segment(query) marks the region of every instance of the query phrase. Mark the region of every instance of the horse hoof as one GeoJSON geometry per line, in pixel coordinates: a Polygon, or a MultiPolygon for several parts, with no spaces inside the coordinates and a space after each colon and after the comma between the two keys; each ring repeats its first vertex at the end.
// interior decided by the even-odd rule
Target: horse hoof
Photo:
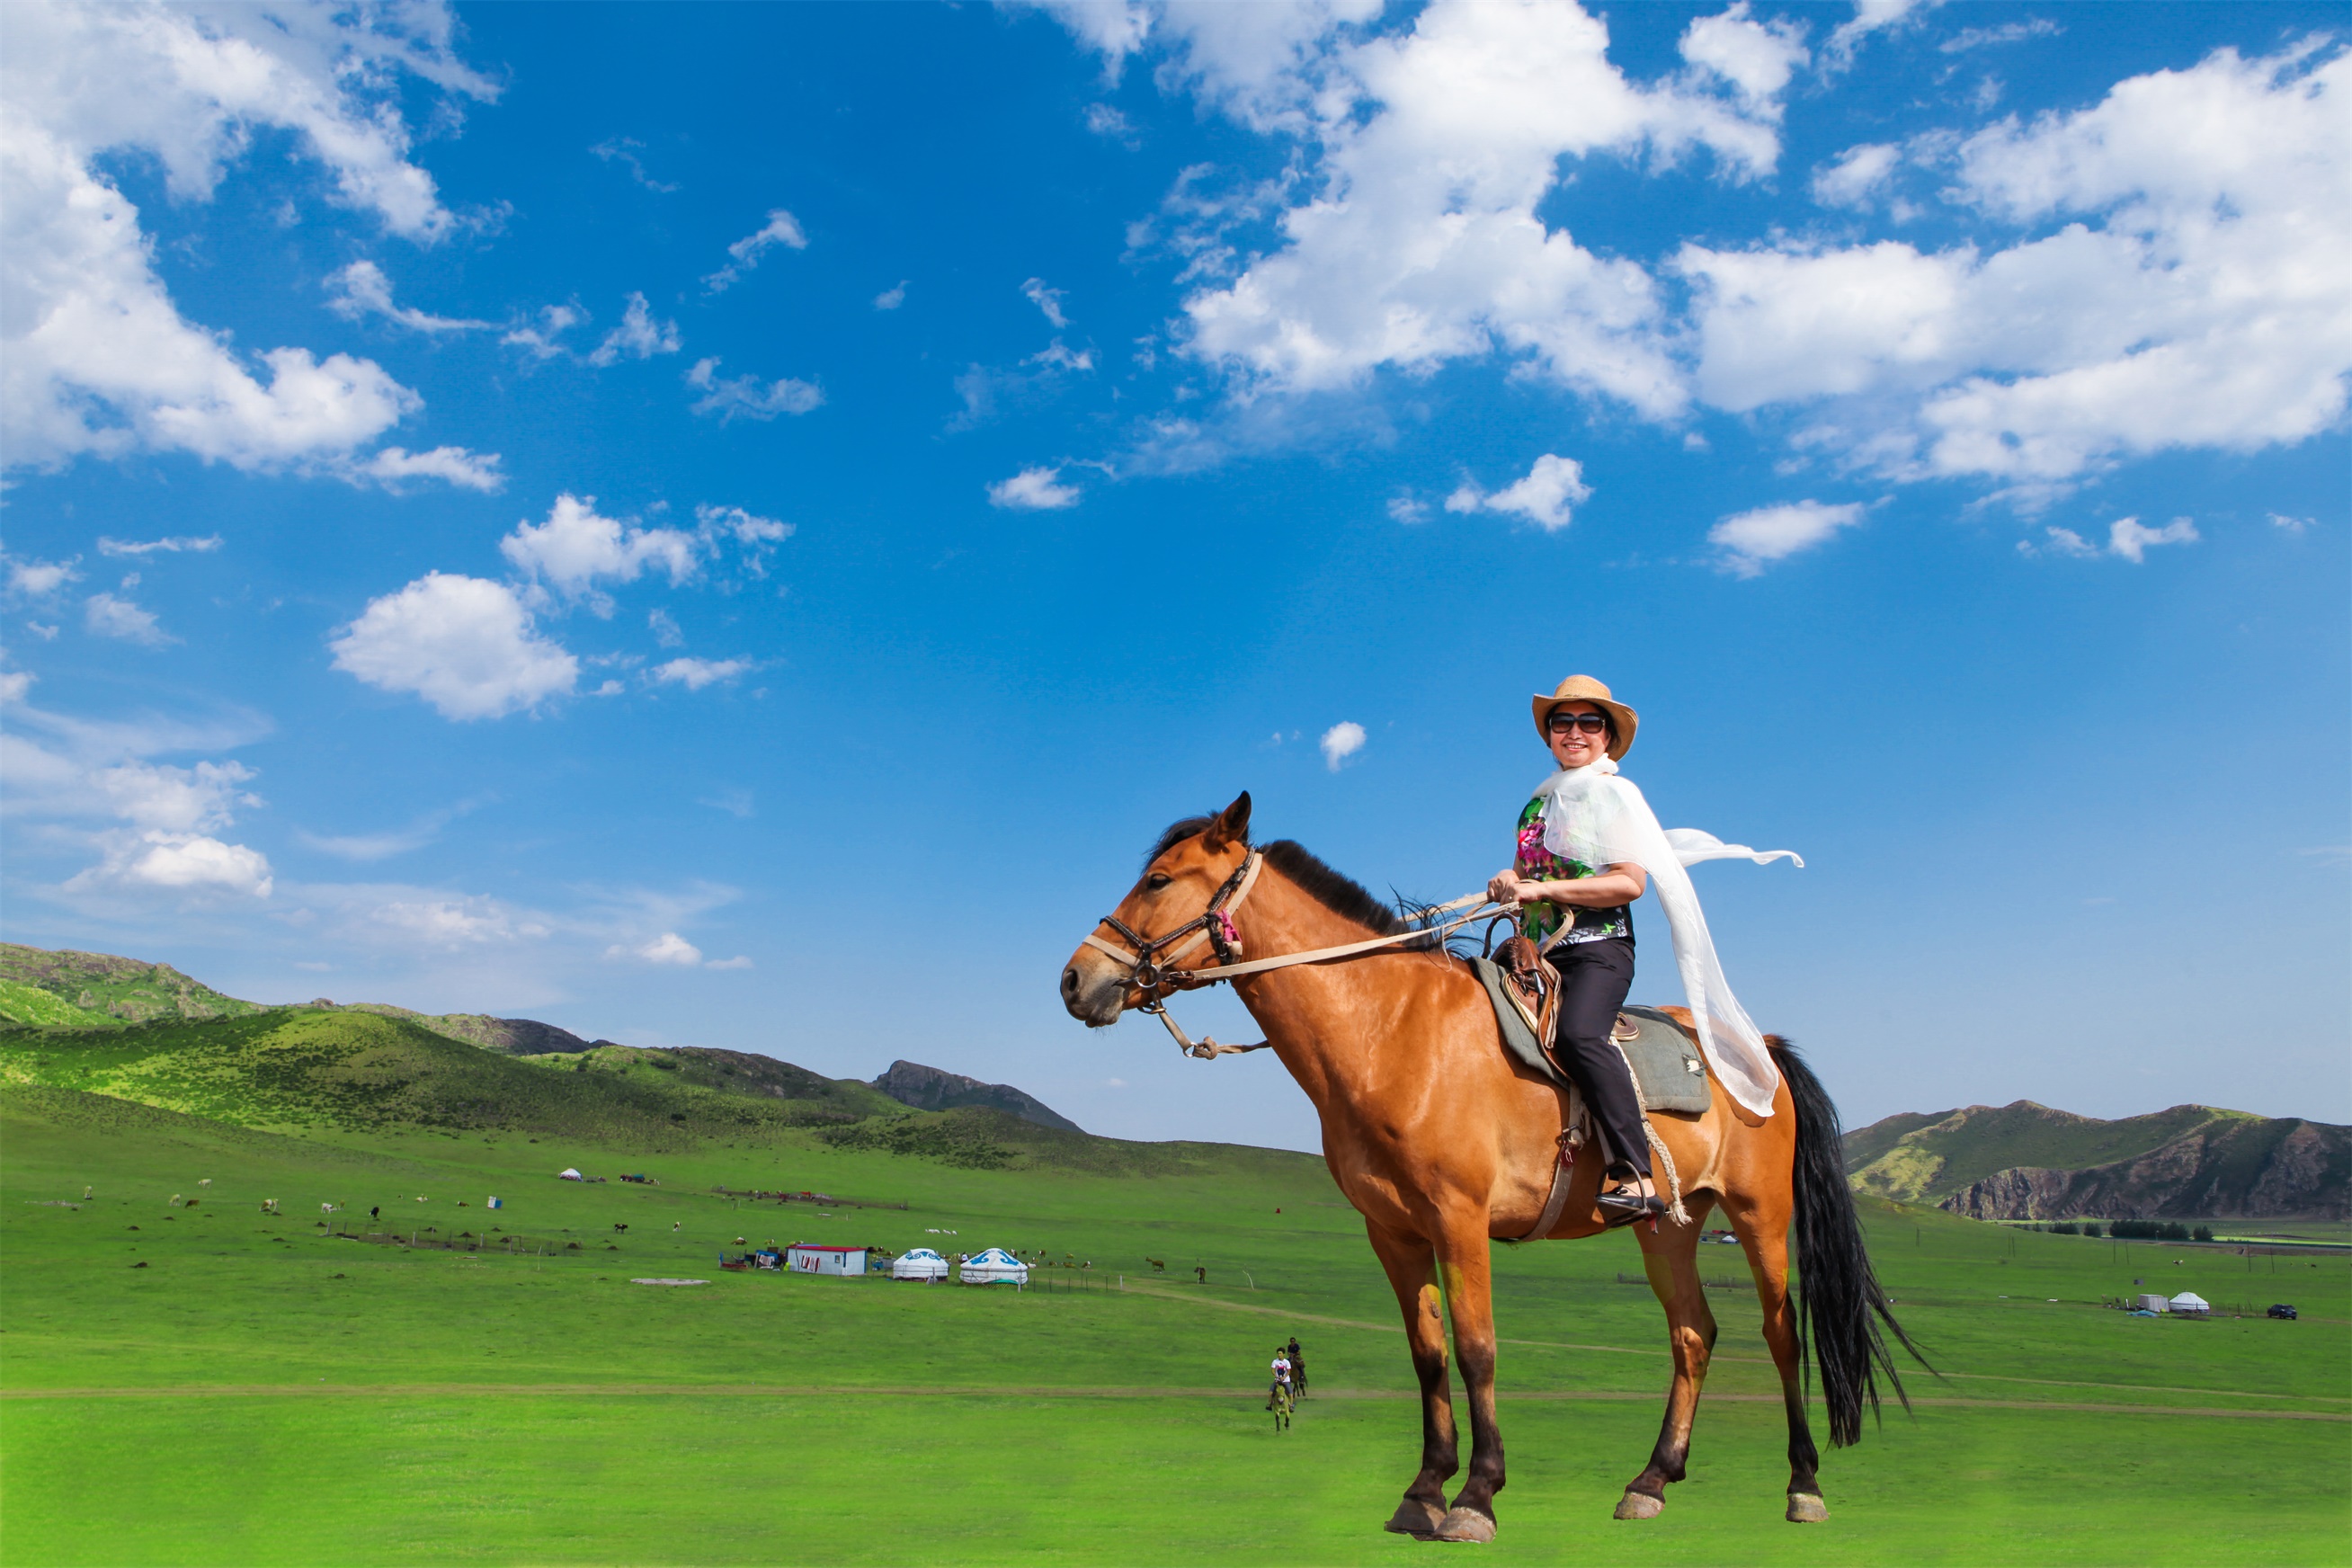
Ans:
{"type": "Polygon", "coordinates": [[[1824,1522],[1829,1516],[1823,1499],[1815,1494],[1790,1493],[1785,1518],[1790,1522],[1806,1523],[1824,1522]]]}
{"type": "Polygon", "coordinates": [[[1388,1531],[1412,1535],[1421,1539],[1431,1539],[1440,1527],[1444,1518],[1443,1511],[1433,1504],[1407,1500],[1401,1503],[1395,1513],[1383,1528],[1388,1531]]]}
{"type": "Polygon", "coordinates": [[[1471,1509],[1454,1507],[1446,1512],[1433,1533],[1433,1538],[1439,1541],[1488,1544],[1496,1534],[1496,1521],[1489,1515],[1471,1509]]]}
{"type": "Polygon", "coordinates": [[[1612,1516],[1618,1521],[1636,1521],[1655,1518],[1664,1511],[1664,1502],[1662,1498],[1629,1489],[1624,1493],[1612,1516]]]}

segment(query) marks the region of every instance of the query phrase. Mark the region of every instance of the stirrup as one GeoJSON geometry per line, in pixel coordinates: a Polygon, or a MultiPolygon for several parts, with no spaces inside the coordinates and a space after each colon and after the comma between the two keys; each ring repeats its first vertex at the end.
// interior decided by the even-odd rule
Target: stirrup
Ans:
{"type": "Polygon", "coordinates": [[[1622,1190],[1601,1194],[1596,1199],[1595,1207],[1603,1215],[1617,1223],[1662,1215],[1668,1211],[1665,1202],[1654,1194],[1645,1196],[1635,1191],[1622,1190]]]}

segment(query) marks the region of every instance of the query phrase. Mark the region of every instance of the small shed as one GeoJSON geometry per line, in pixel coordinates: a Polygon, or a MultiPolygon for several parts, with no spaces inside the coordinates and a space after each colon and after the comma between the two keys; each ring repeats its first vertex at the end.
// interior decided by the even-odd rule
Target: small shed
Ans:
{"type": "Polygon", "coordinates": [[[999,1247],[991,1247],[966,1259],[961,1266],[961,1280],[967,1285],[983,1285],[1000,1283],[1026,1284],[1028,1278],[1028,1265],[999,1247]]]}
{"type": "Polygon", "coordinates": [[[2135,1309],[2160,1313],[2169,1310],[2169,1302],[2161,1294],[2145,1293],[2137,1296],[2135,1300],[2135,1309]]]}
{"type": "Polygon", "coordinates": [[[867,1254],[865,1248],[824,1245],[793,1243],[786,1250],[786,1267],[789,1271],[841,1276],[862,1276],[866,1272],[867,1254]]]}
{"type": "Polygon", "coordinates": [[[892,1278],[898,1280],[911,1279],[935,1283],[946,1279],[950,1272],[950,1266],[938,1251],[926,1247],[916,1247],[903,1254],[893,1262],[891,1270],[892,1278]]]}
{"type": "Polygon", "coordinates": [[[2181,1315],[2206,1316],[2210,1314],[2210,1306],[2205,1300],[2192,1292],[2185,1291],[2171,1298],[2168,1307],[2172,1313],[2181,1315]]]}

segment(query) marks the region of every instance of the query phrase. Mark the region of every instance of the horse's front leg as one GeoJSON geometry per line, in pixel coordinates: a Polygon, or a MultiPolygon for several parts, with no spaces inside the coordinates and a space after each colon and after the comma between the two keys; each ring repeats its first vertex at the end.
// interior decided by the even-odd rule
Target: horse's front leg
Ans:
{"type": "Polygon", "coordinates": [[[1447,1375],[1447,1355],[1441,1298],[1435,1283],[1433,1249],[1423,1237],[1389,1230],[1367,1221],[1368,1236],[1397,1296],[1422,1393],[1423,1446],[1420,1470],[1385,1529],[1427,1539],[1434,1534],[1446,1515],[1444,1485],[1458,1469],[1456,1434],[1447,1375]]]}
{"type": "Polygon", "coordinates": [[[1469,1223],[1448,1223],[1438,1239],[1437,1255],[1451,1315],[1455,1354],[1468,1397],[1472,1432],[1472,1455],[1467,1478],[1436,1531],[1439,1540],[1483,1542],[1493,1541],[1496,1529],[1493,1498],[1506,1484],[1505,1457],[1496,1410],[1496,1340],[1492,1309],[1488,1216],[1482,1208],[1469,1223]]]}

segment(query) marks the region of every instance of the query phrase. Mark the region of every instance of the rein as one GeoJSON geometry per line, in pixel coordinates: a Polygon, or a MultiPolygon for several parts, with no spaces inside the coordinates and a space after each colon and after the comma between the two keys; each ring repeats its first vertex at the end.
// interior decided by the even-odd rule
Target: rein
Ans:
{"type": "Polygon", "coordinates": [[[1124,951],[1089,932],[1083,942],[1126,967],[1128,983],[1145,994],[1137,1009],[1157,1016],[1184,1053],[1201,1059],[1267,1048],[1268,1041],[1230,1046],[1205,1036],[1195,1043],[1168,1013],[1162,992],[1219,984],[1248,974],[1358,955],[1424,939],[1441,944],[1454,931],[1482,918],[1492,900],[1476,892],[1421,911],[1413,919],[1423,923],[1466,907],[1472,911],[1439,924],[1423,923],[1411,930],[1339,945],[1244,961],[1243,945],[1231,920],[1254,889],[1263,864],[1263,854],[1253,847],[1243,863],[1213,895],[1202,913],[1159,936],[1147,940],[1111,915],[1098,921],[1132,944],[1134,952],[1124,951]],[[1218,963],[1184,969],[1175,963],[1205,942],[1213,945],[1218,963]]]}

